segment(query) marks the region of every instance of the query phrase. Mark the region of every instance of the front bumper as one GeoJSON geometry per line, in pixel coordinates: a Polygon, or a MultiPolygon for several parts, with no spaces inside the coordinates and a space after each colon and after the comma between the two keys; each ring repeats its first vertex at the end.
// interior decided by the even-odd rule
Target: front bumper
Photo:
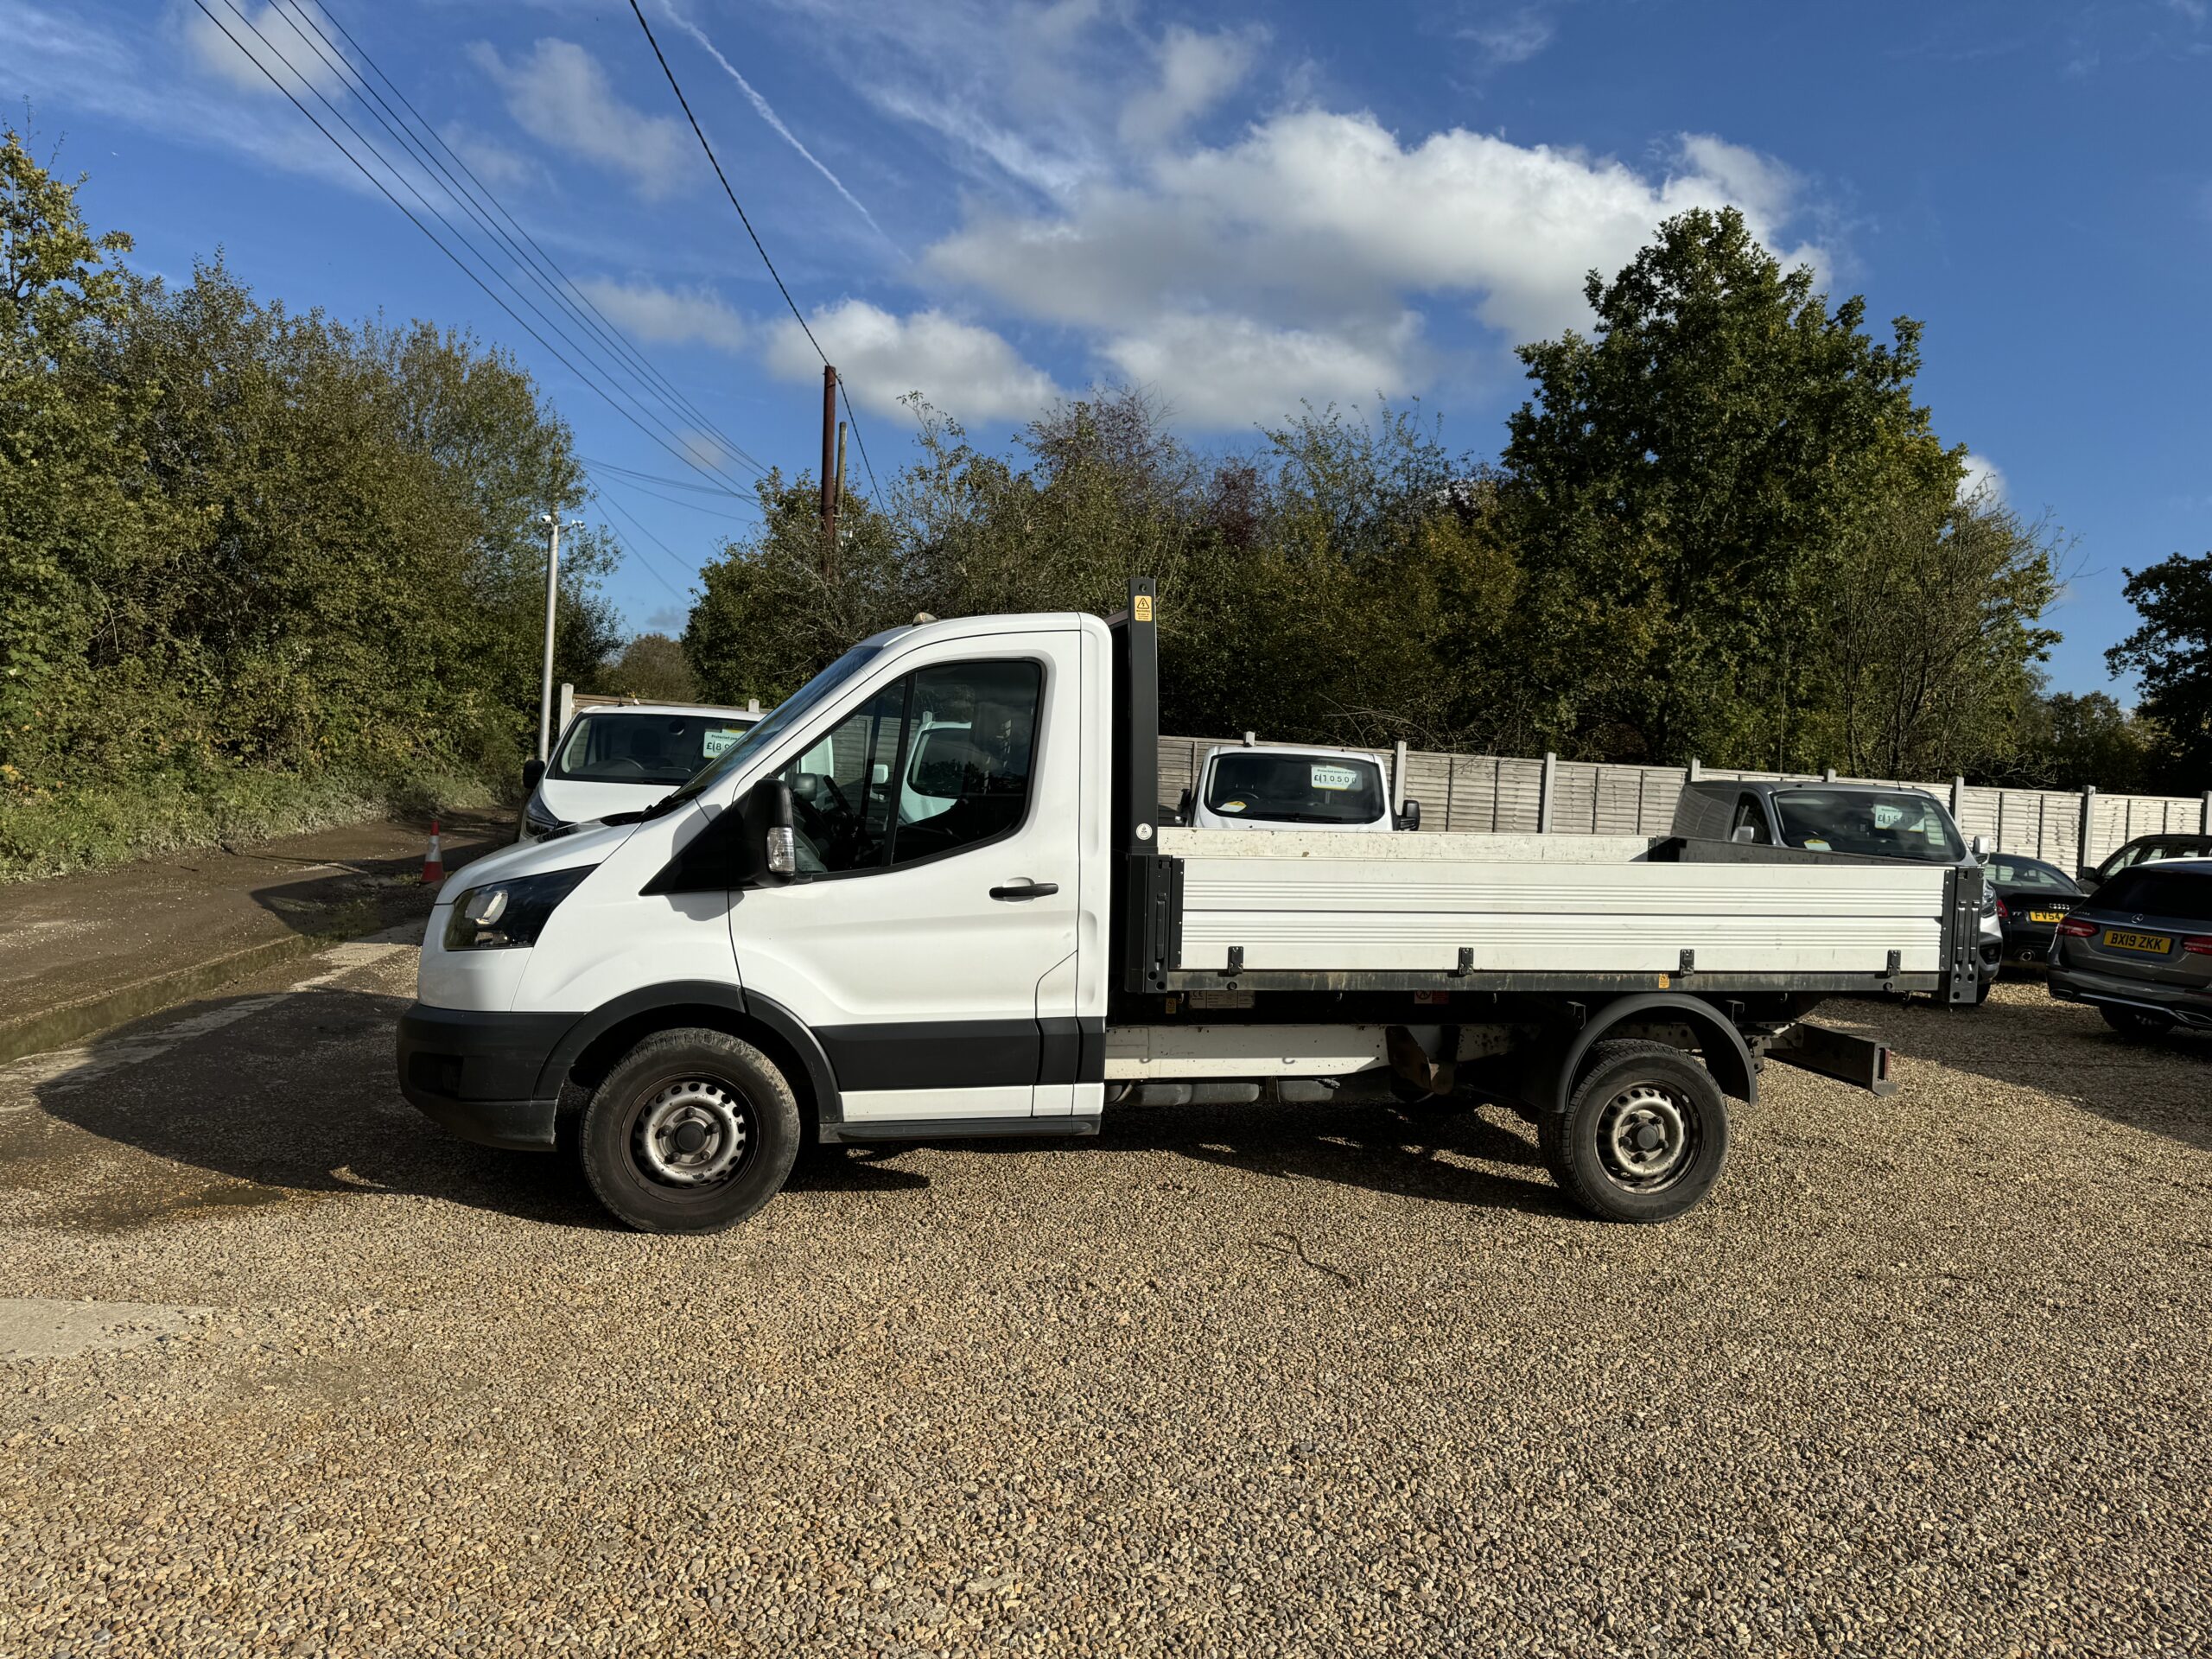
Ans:
{"type": "Polygon", "coordinates": [[[402,1092],[425,1116],[461,1138],[492,1147],[519,1150],[551,1150],[555,1145],[559,1085],[542,1084],[552,1052],[579,1016],[567,1013],[519,1013],[442,1008],[416,1002],[399,1018],[397,1065],[402,1092]]]}
{"type": "Polygon", "coordinates": [[[2053,997],[2091,1005],[2130,1007],[2164,1014],[2182,1025],[2200,1029],[2212,1029],[2212,993],[2203,989],[2157,983],[2069,967],[2054,966],[2049,977],[2053,997]]]}

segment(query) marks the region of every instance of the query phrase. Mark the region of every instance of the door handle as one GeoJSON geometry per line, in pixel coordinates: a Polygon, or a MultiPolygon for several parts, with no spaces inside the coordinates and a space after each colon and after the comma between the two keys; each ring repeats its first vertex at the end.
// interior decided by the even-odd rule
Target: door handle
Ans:
{"type": "Polygon", "coordinates": [[[1053,895],[1058,892],[1058,883],[1024,881],[1020,883],[995,887],[989,890],[989,897],[1000,900],[1022,900],[1053,895]]]}

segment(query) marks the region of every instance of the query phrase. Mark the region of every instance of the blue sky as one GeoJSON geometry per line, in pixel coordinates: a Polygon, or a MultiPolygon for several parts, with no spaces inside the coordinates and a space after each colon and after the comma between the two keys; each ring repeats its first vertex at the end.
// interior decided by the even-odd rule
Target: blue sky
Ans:
{"type": "MultiPolygon", "coordinates": [[[[1811,7],[1627,0],[1532,0],[1529,4],[1156,6],[1129,0],[646,0],[646,11],[758,231],[849,385],[876,473],[900,464],[912,426],[897,397],[915,389],[995,442],[1051,397],[1104,379],[1148,385],[1203,445],[1239,445],[1296,402],[1420,397],[1458,448],[1493,454],[1522,389],[1512,344],[1583,322],[1582,271],[1624,264],[1661,216],[1691,204],[1736,202],[1777,250],[1815,262],[1833,290],[1926,323],[1922,393],[1947,442],[1967,443],[2016,506],[2075,537],[2051,678],[2059,690],[2106,687],[2101,652],[2132,626],[2121,570],[2212,544],[2206,383],[2212,359],[2212,19],[2205,0],[1811,7]]],[[[750,515],[744,501],[653,480],[749,478],[746,458],[796,471],[818,456],[819,370],[697,149],[624,0],[327,0],[334,17],[682,399],[646,403],[659,442],[614,412],[403,219],[187,0],[0,0],[0,99],[30,101],[39,139],[91,177],[83,200],[96,226],[131,232],[141,266],[179,276],[218,246],[257,292],[343,315],[429,316],[512,348],[561,404],[633,555],[611,586],[632,626],[675,626],[691,570],[750,515]]],[[[208,0],[242,39],[236,6],[387,151],[394,145],[310,54],[284,0],[208,0]]]]}

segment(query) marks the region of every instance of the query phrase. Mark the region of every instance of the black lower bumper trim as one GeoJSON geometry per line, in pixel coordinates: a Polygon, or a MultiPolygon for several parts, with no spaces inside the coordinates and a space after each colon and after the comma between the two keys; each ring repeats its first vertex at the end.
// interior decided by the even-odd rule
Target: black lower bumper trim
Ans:
{"type": "Polygon", "coordinates": [[[537,1014],[438,1008],[417,1003],[400,1017],[397,1036],[397,1065],[402,1093],[425,1116],[461,1138],[493,1147],[521,1150],[551,1150],[555,1145],[557,1099],[537,1095],[538,1082],[549,1056],[580,1016],[569,1013],[537,1014]]]}

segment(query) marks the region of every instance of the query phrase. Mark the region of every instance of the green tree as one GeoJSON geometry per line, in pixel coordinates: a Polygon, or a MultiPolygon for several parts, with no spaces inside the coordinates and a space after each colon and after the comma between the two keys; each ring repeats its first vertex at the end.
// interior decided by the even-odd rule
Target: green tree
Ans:
{"type": "Polygon", "coordinates": [[[1854,297],[1831,309],[1808,269],[1788,270],[1750,234],[1738,212],[1695,210],[1666,221],[1655,241],[1610,283],[1592,271],[1585,287],[1598,327],[1519,349],[1537,395],[1510,417],[1501,482],[1525,580],[1516,632],[1536,724],[1568,750],[1632,759],[1809,760],[1797,722],[1824,670],[1819,645],[1823,591],[1871,511],[1897,493],[1947,501],[1961,473],[1961,454],[1943,450],[1910,393],[1919,359],[1919,325],[1900,317],[1885,345],[1863,332],[1864,302],[1854,297]]]}
{"type": "Polygon", "coordinates": [[[2018,756],[2006,779],[2043,788],[2076,790],[2091,785],[2107,792],[2139,792],[2154,785],[2169,759],[2165,735],[2154,721],[2126,708],[2107,693],[2056,693],[2039,697],[2021,722],[2018,756]]]}
{"type": "Polygon", "coordinates": [[[647,631],[628,640],[612,665],[601,672],[596,688],[613,695],[633,696],[642,701],[695,702],[701,700],[700,679],[677,640],[664,633],[647,631]]]}
{"type": "Polygon", "coordinates": [[[2174,555],[2139,570],[2127,571],[2124,594],[2143,619],[2139,626],[2106,654],[2113,674],[2138,674],[2143,688],[2139,710],[2157,722],[2171,741],[2170,755],[2157,770],[2164,786],[2192,793],[2212,785],[2212,552],[2196,556],[2174,555]]]}
{"type": "MultiPolygon", "coordinates": [[[[566,429],[512,359],[426,323],[351,327],[257,300],[218,260],[178,287],[137,276],[116,263],[128,240],[86,230],[71,188],[51,178],[12,132],[0,141],[0,865],[38,868],[218,832],[231,803],[252,802],[257,823],[280,827],[291,803],[349,802],[355,811],[429,777],[512,777],[537,701],[545,553],[539,514],[585,501],[566,429]]],[[[588,531],[564,548],[558,668],[587,682],[618,640],[599,586],[614,549],[588,531]]]]}
{"type": "Polygon", "coordinates": [[[55,178],[32,158],[18,130],[0,132],[0,594],[5,594],[5,626],[0,629],[0,763],[19,777],[21,751],[56,715],[86,695],[84,654],[100,626],[98,583],[137,564],[160,539],[168,516],[131,488],[139,459],[133,439],[144,394],[105,373],[105,362],[130,310],[131,281],[114,261],[132,246],[126,234],[89,231],[76,205],[76,185],[55,178]]]}

